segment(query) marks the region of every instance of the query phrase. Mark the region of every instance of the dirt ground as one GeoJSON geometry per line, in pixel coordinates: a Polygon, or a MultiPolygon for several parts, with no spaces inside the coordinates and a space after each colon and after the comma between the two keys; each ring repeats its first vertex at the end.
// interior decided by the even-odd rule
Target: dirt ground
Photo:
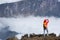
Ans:
{"type": "Polygon", "coordinates": [[[24,36],[22,36],[21,40],[60,40],[60,36],[56,36],[56,34],[52,33],[51,34],[50,33],[48,37],[47,34],[44,38],[43,34],[37,34],[39,35],[34,34],[30,34],[29,38],[28,35],[29,34],[25,34],[24,36]]]}

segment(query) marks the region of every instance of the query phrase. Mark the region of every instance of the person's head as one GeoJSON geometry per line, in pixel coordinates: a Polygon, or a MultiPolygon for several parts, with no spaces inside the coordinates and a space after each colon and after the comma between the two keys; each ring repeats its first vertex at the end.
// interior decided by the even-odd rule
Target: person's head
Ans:
{"type": "Polygon", "coordinates": [[[48,23],[49,21],[50,20],[46,19],[43,21],[48,23]]]}
{"type": "Polygon", "coordinates": [[[46,21],[47,20],[44,20],[44,24],[46,21]]]}

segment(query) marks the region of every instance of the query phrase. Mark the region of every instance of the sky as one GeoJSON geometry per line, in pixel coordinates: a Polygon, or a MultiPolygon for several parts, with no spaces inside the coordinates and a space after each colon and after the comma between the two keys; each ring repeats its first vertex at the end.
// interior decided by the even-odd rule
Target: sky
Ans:
{"type": "MultiPolygon", "coordinates": [[[[21,0],[0,0],[0,4],[4,3],[8,3],[12,2],[23,1],[21,0]]],[[[60,3],[60,0],[58,0],[59,1],[60,3]]]]}
{"type": "Polygon", "coordinates": [[[4,3],[8,3],[12,2],[23,1],[21,0],[0,0],[0,4],[4,3]]]}
{"type": "Polygon", "coordinates": [[[60,3],[60,0],[58,0],[59,1],[60,3]]]}

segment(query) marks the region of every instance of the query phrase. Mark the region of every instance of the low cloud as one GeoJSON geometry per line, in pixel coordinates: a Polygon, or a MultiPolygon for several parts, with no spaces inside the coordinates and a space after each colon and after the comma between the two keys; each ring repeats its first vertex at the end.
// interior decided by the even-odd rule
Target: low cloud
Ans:
{"type": "MultiPolygon", "coordinates": [[[[59,28],[60,24],[60,18],[51,17],[39,17],[29,16],[31,17],[27,17],[15,18],[0,18],[0,24],[1,22],[0,26],[1,30],[3,25],[3,27],[8,26],[9,26],[9,30],[12,31],[14,31],[18,33],[27,34],[25,33],[29,34],[32,33],[39,34],[43,33],[43,27],[42,23],[43,25],[43,20],[46,18],[50,19],[49,20],[49,24],[48,27],[49,33],[56,33],[58,35],[60,32],[59,33],[60,27],[59,28]],[[6,26],[4,26],[4,25],[5,25],[6,26]]],[[[17,36],[19,36],[18,34],[17,36]]]]}

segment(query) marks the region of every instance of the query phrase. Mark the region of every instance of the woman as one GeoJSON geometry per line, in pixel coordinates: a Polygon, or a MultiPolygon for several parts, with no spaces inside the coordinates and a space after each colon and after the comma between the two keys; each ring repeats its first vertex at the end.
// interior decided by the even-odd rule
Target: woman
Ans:
{"type": "Polygon", "coordinates": [[[45,29],[47,32],[47,37],[48,35],[48,30],[47,26],[49,22],[48,18],[47,20],[46,18],[43,23],[44,35],[45,37],[45,29]]]}

